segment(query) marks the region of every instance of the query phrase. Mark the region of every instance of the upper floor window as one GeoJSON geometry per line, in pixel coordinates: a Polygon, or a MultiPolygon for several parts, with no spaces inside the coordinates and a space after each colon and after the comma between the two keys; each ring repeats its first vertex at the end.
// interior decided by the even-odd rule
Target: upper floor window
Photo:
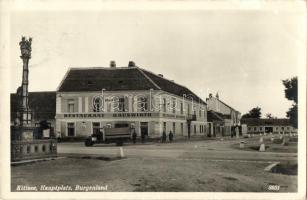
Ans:
{"type": "Polygon", "coordinates": [[[75,103],[74,100],[68,100],[68,112],[72,112],[70,113],[75,112],[75,108],[73,107],[75,107],[75,103]]]}
{"type": "Polygon", "coordinates": [[[199,117],[201,117],[201,108],[199,111],[199,117]]]}
{"type": "Polygon", "coordinates": [[[166,112],[166,98],[163,98],[163,112],[166,112]]]}
{"type": "Polygon", "coordinates": [[[148,111],[148,99],[149,98],[145,97],[141,96],[143,97],[138,97],[138,109],[141,111],[148,111]]]}
{"type": "Polygon", "coordinates": [[[180,108],[180,114],[183,114],[183,103],[181,101],[180,108]]]}
{"type": "Polygon", "coordinates": [[[128,101],[127,97],[115,97],[113,98],[114,112],[124,112],[128,111],[128,101]]]}
{"type": "Polygon", "coordinates": [[[175,113],[176,111],[176,100],[174,97],[172,100],[172,113],[175,113]]]}
{"type": "Polygon", "coordinates": [[[93,110],[94,112],[98,112],[102,111],[102,99],[100,98],[94,98],[93,101],[93,110]]]}

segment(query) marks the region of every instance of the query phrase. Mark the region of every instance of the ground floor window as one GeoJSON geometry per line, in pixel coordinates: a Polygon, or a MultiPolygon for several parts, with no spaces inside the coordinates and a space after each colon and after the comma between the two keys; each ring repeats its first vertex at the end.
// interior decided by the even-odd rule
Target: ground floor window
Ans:
{"type": "Polygon", "coordinates": [[[163,132],[167,133],[166,132],[166,122],[163,122],[163,132]]]}
{"type": "Polygon", "coordinates": [[[98,134],[100,130],[100,123],[98,122],[93,122],[92,124],[93,134],[98,134]]]}
{"type": "Polygon", "coordinates": [[[174,121],[173,123],[173,134],[175,134],[176,127],[176,123],[174,121]]]}
{"type": "Polygon", "coordinates": [[[183,134],[183,123],[181,123],[181,134],[183,134]]]}
{"type": "Polygon", "coordinates": [[[196,134],[196,125],[194,125],[194,134],[196,134]]]}
{"type": "Polygon", "coordinates": [[[73,123],[67,123],[67,135],[70,136],[75,136],[75,124],[73,123]]]}

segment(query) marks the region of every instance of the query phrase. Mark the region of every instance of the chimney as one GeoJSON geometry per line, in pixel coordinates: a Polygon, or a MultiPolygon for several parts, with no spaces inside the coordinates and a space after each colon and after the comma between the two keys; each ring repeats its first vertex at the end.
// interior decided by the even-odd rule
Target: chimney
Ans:
{"type": "Polygon", "coordinates": [[[209,94],[209,99],[212,98],[212,93],[209,94]]]}
{"type": "Polygon", "coordinates": [[[163,74],[158,74],[158,76],[163,78],[163,74]]]}
{"type": "Polygon", "coordinates": [[[219,99],[219,95],[220,94],[216,93],[216,98],[219,99]]]}
{"type": "Polygon", "coordinates": [[[129,61],[128,66],[129,67],[135,67],[135,65],[134,61],[129,61]]]}
{"type": "Polygon", "coordinates": [[[110,66],[111,68],[115,68],[116,66],[116,62],[114,61],[110,61],[110,66]]]}

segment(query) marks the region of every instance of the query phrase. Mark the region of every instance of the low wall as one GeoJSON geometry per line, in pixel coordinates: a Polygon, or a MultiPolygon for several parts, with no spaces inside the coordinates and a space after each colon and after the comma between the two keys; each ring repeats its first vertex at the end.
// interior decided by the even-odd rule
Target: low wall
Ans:
{"type": "Polygon", "coordinates": [[[11,141],[11,161],[16,161],[33,159],[51,157],[56,157],[57,155],[57,141],[54,139],[44,139],[42,140],[20,140],[11,141]]]}

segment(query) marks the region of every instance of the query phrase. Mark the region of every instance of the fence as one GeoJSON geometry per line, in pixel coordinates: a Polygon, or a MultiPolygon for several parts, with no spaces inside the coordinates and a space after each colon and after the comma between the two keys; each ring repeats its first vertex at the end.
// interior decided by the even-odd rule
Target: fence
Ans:
{"type": "Polygon", "coordinates": [[[12,140],[11,143],[11,161],[16,161],[34,159],[50,157],[56,157],[57,155],[57,143],[55,139],[44,139],[42,140],[12,140]]]}

